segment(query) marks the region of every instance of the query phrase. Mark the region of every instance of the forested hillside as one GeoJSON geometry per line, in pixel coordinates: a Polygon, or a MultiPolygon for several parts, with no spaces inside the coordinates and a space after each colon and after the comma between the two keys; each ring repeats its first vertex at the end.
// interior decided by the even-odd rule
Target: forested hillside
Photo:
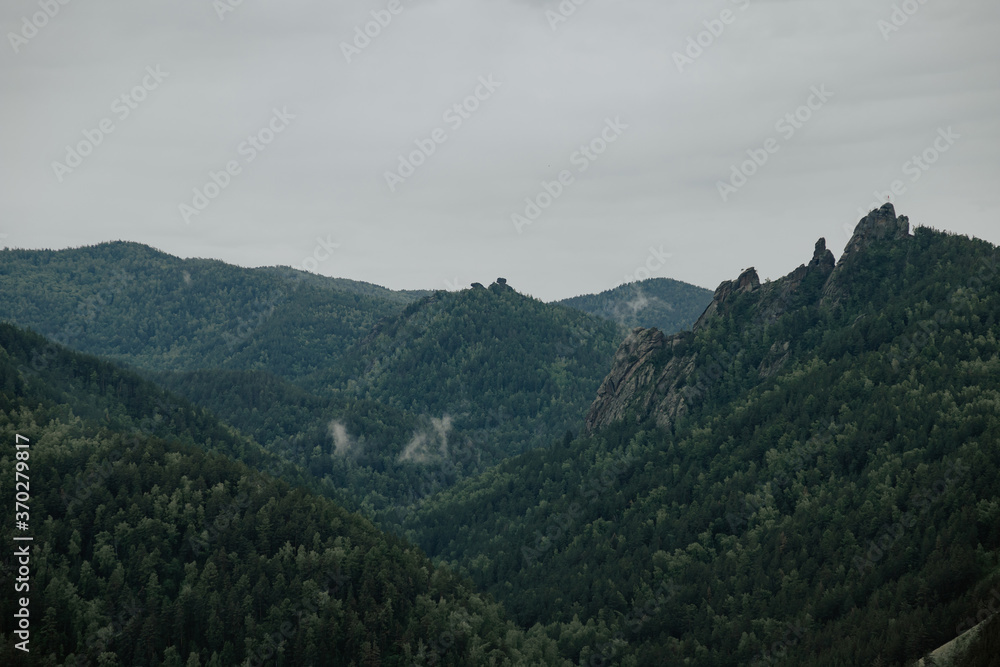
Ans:
{"type": "Polygon", "coordinates": [[[181,259],[137,243],[115,242],[68,250],[0,250],[0,318],[30,328],[68,347],[151,370],[198,370],[207,368],[264,369],[288,379],[298,378],[328,364],[369,331],[378,319],[398,312],[425,292],[395,292],[370,284],[324,277],[284,268],[245,269],[213,260],[181,259]]]}
{"type": "MultiPolygon", "coordinates": [[[[28,656],[14,648],[15,596],[0,597],[0,663],[15,665],[316,665],[429,665],[560,664],[553,641],[536,631],[527,636],[505,619],[503,610],[471,589],[470,584],[429,563],[419,550],[374,528],[367,520],[343,510],[332,502],[257,471],[237,459],[265,468],[269,460],[219,423],[108,364],[57,347],[33,367],[25,364],[44,343],[38,336],[5,325],[0,328],[0,438],[7,443],[29,439],[28,448],[4,447],[0,466],[12,472],[17,461],[30,484],[28,534],[33,537],[28,581],[33,635],[28,656]],[[157,420],[136,419],[142,412],[156,410],[155,399],[162,405],[157,420]]],[[[10,548],[2,560],[5,581],[22,563],[10,548]]],[[[12,474],[0,478],[0,492],[13,496],[12,474]]],[[[0,539],[11,546],[13,523],[3,522],[0,539]]]]}
{"type": "Polygon", "coordinates": [[[408,535],[432,555],[457,565],[505,605],[519,624],[544,623],[559,637],[582,624],[596,627],[600,645],[563,643],[564,656],[587,665],[603,658],[624,665],[673,664],[902,665],[955,637],[964,618],[975,616],[1000,581],[1000,288],[999,252],[989,244],[922,228],[911,237],[889,207],[866,218],[835,270],[818,244],[814,262],[769,285],[745,277],[723,285],[695,333],[657,339],[639,331],[621,350],[633,349],[638,338],[650,343],[645,358],[620,352],[611,376],[625,380],[599,397],[591,413],[607,416],[583,436],[514,458],[425,502],[410,522],[408,535]],[[672,593],[637,619],[635,610],[662,589],[672,593]]]}
{"type": "Polygon", "coordinates": [[[150,378],[257,440],[266,450],[310,473],[324,494],[392,523],[413,501],[514,454],[549,443],[569,430],[577,430],[623,334],[611,321],[526,297],[499,281],[488,288],[479,285],[457,293],[394,292],[376,286],[281,269],[245,269],[207,260],[182,260],[135,243],[110,243],[65,251],[0,250],[0,317],[36,330],[72,347],[132,365],[150,378]]]}
{"type": "Polygon", "coordinates": [[[264,371],[159,372],[150,376],[199,405],[205,406],[282,457],[311,472],[335,498],[393,525],[418,499],[525,450],[550,444],[568,431],[583,428],[583,416],[605,374],[620,335],[613,323],[567,308],[548,305],[522,295],[500,282],[488,288],[476,287],[457,293],[438,292],[408,306],[398,317],[384,319],[342,359],[296,385],[264,371]]]}
{"type": "MultiPolygon", "coordinates": [[[[967,664],[991,665],[1000,636],[990,615],[1000,578],[1000,250],[985,242],[910,225],[888,205],[863,218],[839,261],[818,241],[810,260],[778,280],[762,282],[752,268],[718,287],[688,330],[623,332],[615,321],[520,295],[503,281],[454,293],[408,295],[307,279],[285,312],[276,307],[239,345],[252,356],[220,355],[190,338],[124,355],[144,373],[67,349],[12,325],[0,324],[0,435],[31,437],[33,604],[40,650],[29,664],[188,665],[276,664],[423,665],[873,665],[906,667],[986,619],[961,650],[967,664]],[[298,348],[295,337],[324,337],[325,342],[298,348]],[[305,303],[332,303],[314,318],[305,303]]],[[[2,268],[22,318],[34,293],[51,290],[52,326],[70,328],[77,340],[125,351],[127,339],[180,330],[205,333],[230,316],[229,291],[192,299],[192,320],[169,287],[153,289],[152,301],[180,309],[141,335],[128,330],[141,316],[139,295],[110,299],[75,326],[72,303],[100,283],[88,268],[51,278],[54,255],[13,251],[23,275],[40,266],[42,289],[2,268]]],[[[141,253],[144,262],[180,262],[136,245],[111,244],[83,254],[141,253]]],[[[4,598],[0,660],[11,661],[13,600],[4,598]]],[[[286,279],[280,271],[243,274],[249,284],[286,279]]],[[[235,268],[208,262],[224,284],[235,268]]],[[[14,449],[5,448],[0,465],[12,470],[14,449]]],[[[10,476],[0,478],[0,492],[11,492],[10,476]]],[[[11,523],[0,534],[11,544],[11,523]]]]}
{"type": "Polygon", "coordinates": [[[614,321],[627,330],[637,327],[656,328],[668,334],[689,329],[703,312],[712,299],[712,291],[669,278],[651,278],[644,280],[625,284],[598,294],[583,295],[562,300],[557,303],[614,321]]]}
{"type": "Polygon", "coordinates": [[[319,372],[308,380],[320,386],[322,391],[374,400],[383,405],[445,420],[461,431],[489,431],[495,444],[481,453],[494,460],[539,445],[581,423],[581,417],[605,373],[620,336],[613,323],[566,308],[548,305],[520,294],[501,280],[488,287],[477,286],[459,293],[439,292],[407,307],[400,316],[383,322],[347,355],[343,363],[319,372]]]}

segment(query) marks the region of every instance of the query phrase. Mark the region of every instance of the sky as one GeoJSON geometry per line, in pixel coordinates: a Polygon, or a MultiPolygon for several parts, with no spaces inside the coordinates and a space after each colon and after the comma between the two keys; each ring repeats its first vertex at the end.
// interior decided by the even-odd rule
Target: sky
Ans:
{"type": "Polygon", "coordinates": [[[992,0],[715,0],[708,2],[565,0],[367,0],[342,4],[305,0],[199,0],[193,1],[5,0],[0,9],[0,247],[66,248],[114,240],[140,241],[176,256],[214,258],[244,266],[286,265],[400,289],[457,289],[503,276],[517,291],[548,300],[601,291],[638,278],[667,277],[711,288],[755,265],[762,279],[782,276],[808,260],[820,236],[838,257],[860,217],[889,198],[912,223],[1000,242],[1000,39],[1000,4],[992,0]]]}

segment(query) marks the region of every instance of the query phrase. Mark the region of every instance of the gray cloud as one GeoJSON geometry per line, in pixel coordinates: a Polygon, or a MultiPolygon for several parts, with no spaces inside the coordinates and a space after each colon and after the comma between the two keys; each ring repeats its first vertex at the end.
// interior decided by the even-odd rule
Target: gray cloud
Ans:
{"type": "Polygon", "coordinates": [[[246,0],[221,21],[211,3],[70,1],[15,52],[10,40],[39,9],[38,1],[13,0],[0,7],[0,87],[5,92],[0,121],[1,242],[15,247],[65,247],[120,238],[144,242],[180,256],[215,257],[241,265],[301,264],[323,238],[341,245],[316,271],[403,288],[445,288],[448,280],[488,282],[502,274],[518,289],[548,300],[613,287],[645,260],[651,245],[674,255],[659,274],[711,287],[753,263],[765,277],[781,275],[806,259],[819,235],[838,253],[847,239],[843,229],[897,179],[907,188],[894,202],[912,221],[998,241],[997,145],[1000,5],[985,1],[927,0],[886,40],[878,21],[891,21],[895,2],[841,2],[585,2],[553,32],[546,14],[560,3],[401,0],[402,9],[349,64],[340,48],[389,1],[332,5],[311,0],[246,0]],[[520,235],[510,220],[564,170],[571,170],[574,182],[520,235]],[[440,127],[448,137],[394,193],[383,175],[440,127]],[[780,148],[724,203],[716,185],[771,137],[780,148]],[[51,165],[108,118],[115,128],[60,184],[51,165]],[[189,225],[178,209],[232,160],[241,170],[189,225]],[[616,116],[630,127],[580,174],[571,157],[616,116]],[[824,85],[835,94],[786,141],[774,124],[806,103],[812,87],[824,85]],[[906,162],[933,146],[939,128],[950,128],[961,137],[917,181],[903,169],[906,162]],[[275,109],[286,109],[296,118],[249,164],[239,146],[267,127],[275,109]],[[474,94],[481,76],[503,84],[456,128],[444,120],[445,111],[474,94]],[[170,74],[122,119],[112,110],[115,100],[141,83],[149,66],[170,74]],[[734,18],[681,73],[674,58],[728,9],[734,18]]]}

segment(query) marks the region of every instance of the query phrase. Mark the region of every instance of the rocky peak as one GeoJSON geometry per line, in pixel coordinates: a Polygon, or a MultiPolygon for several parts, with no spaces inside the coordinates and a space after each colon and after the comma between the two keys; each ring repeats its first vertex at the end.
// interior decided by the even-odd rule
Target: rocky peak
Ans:
{"type": "Polygon", "coordinates": [[[725,303],[735,294],[751,292],[761,287],[759,277],[755,269],[752,267],[743,271],[735,281],[723,281],[715,291],[712,301],[693,327],[694,331],[699,330],[704,323],[718,313],[725,303]]]}
{"type": "Polygon", "coordinates": [[[682,333],[667,337],[657,329],[635,328],[622,342],[614,357],[611,370],[598,390],[597,397],[586,418],[586,429],[591,430],[621,420],[629,409],[635,406],[638,396],[645,394],[654,381],[655,366],[651,358],[664,348],[678,345],[690,333],[682,333]]]}
{"type": "MultiPolygon", "coordinates": [[[[639,419],[652,418],[658,425],[666,427],[702,400],[706,392],[710,391],[714,376],[723,374],[739,353],[742,344],[731,340],[729,348],[704,358],[690,346],[694,339],[694,332],[683,332],[667,337],[655,329],[636,329],[624,341],[615,356],[611,371],[600,388],[586,420],[587,430],[594,430],[631,415],[639,419]],[[671,351],[658,360],[658,352],[667,349],[671,351]]],[[[811,260],[778,280],[762,285],[754,268],[745,269],[735,280],[725,281],[718,286],[711,303],[695,325],[694,331],[710,325],[712,319],[723,314],[735,295],[753,293],[756,301],[746,326],[752,329],[761,329],[778,318],[800,299],[804,283],[822,285],[835,269],[835,258],[827,248],[825,238],[816,242],[811,260]]],[[[774,374],[783,366],[789,354],[790,344],[775,344],[759,370],[760,378],[774,374]]]]}
{"type": "Polygon", "coordinates": [[[514,292],[513,288],[508,285],[505,278],[499,277],[494,283],[490,285],[489,290],[496,294],[504,292],[514,292]]]}
{"type": "Polygon", "coordinates": [[[906,216],[896,216],[894,206],[890,203],[886,203],[881,208],[873,210],[865,217],[860,220],[840,260],[842,264],[847,257],[866,248],[874,239],[901,239],[909,237],[909,222],[906,216]]]}
{"type": "Polygon", "coordinates": [[[827,249],[825,238],[821,238],[816,242],[813,256],[809,263],[801,265],[790,274],[778,281],[778,288],[786,297],[796,290],[804,279],[815,271],[819,271],[825,276],[829,276],[835,267],[836,260],[832,252],[827,249]]]}
{"type": "MultiPolygon", "coordinates": [[[[586,419],[587,430],[594,430],[629,416],[642,420],[648,418],[665,427],[697,405],[711,389],[715,377],[721,377],[739,355],[744,345],[740,340],[717,341],[729,348],[709,354],[695,345],[695,332],[711,325],[713,318],[724,315],[735,295],[752,293],[754,301],[742,325],[753,336],[760,336],[766,327],[790,310],[817,301],[821,304],[835,302],[839,293],[837,276],[843,271],[844,257],[838,262],[821,237],[815,244],[812,258],[784,277],[762,285],[754,268],[746,269],[735,280],[723,281],[716,290],[712,301],[694,326],[694,332],[683,332],[667,337],[655,329],[635,329],[622,344],[615,356],[611,372],[601,386],[586,419]]],[[[861,220],[843,256],[864,251],[875,239],[900,239],[909,237],[909,222],[905,216],[897,217],[891,204],[887,204],[861,220]]],[[[780,371],[791,356],[792,341],[775,341],[756,370],[761,380],[780,371]]]]}
{"type": "Polygon", "coordinates": [[[814,254],[809,266],[821,268],[828,267],[830,271],[834,268],[836,261],[832,252],[827,249],[825,238],[820,238],[815,245],[814,254]]]}
{"type": "Polygon", "coordinates": [[[824,288],[821,304],[830,306],[839,302],[844,296],[840,277],[846,269],[844,264],[850,258],[865,252],[875,240],[900,240],[910,238],[909,219],[905,216],[896,216],[892,203],[886,203],[881,208],[873,210],[858,222],[853,234],[836,266],[836,270],[831,274],[824,288]]]}

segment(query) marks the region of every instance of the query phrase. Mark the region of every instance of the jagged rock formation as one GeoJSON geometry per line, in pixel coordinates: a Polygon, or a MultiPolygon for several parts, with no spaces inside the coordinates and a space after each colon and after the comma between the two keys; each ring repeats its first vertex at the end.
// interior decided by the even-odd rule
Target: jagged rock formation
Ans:
{"type": "Polygon", "coordinates": [[[910,231],[908,217],[904,216],[896,216],[894,207],[891,203],[887,203],[879,209],[872,211],[858,223],[851,239],[845,248],[845,251],[840,260],[841,265],[854,253],[861,252],[874,240],[907,238],[910,231]]]}
{"type": "Polygon", "coordinates": [[[682,332],[666,338],[658,329],[635,328],[621,344],[614,358],[611,371],[602,384],[586,419],[586,428],[590,430],[621,420],[634,405],[639,394],[645,392],[647,397],[641,416],[645,416],[655,408],[665,414],[674,415],[684,407],[683,398],[677,391],[675,386],[664,386],[664,395],[653,405],[656,397],[645,390],[664,381],[669,385],[670,377],[679,378],[693,370],[693,360],[682,369],[676,365],[683,358],[673,357],[657,375],[654,382],[655,364],[651,363],[653,357],[667,349],[672,351],[690,340],[691,332],[682,332]]]}
{"type": "Polygon", "coordinates": [[[846,264],[854,257],[864,252],[875,240],[897,240],[910,238],[910,224],[907,216],[896,216],[892,203],[886,203],[881,208],[873,210],[858,223],[852,236],[834,270],[823,289],[822,305],[833,305],[840,301],[843,295],[838,278],[846,264]]]}
{"type": "MultiPolygon", "coordinates": [[[[812,259],[779,280],[762,284],[754,268],[746,269],[736,280],[723,282],[716,290],[712,301],[690,331],[666,337],[656,329],[635,329],[621,345],[615,356],[611,371],[602,384],[586,418],[586,428],[591,431],[631,416],[639,420],[653,418],[658,425],[666,427],[701,400],[713,381],[721,377],[743,351],[744,342],[732,339],[726,350],[706,358],[692,344],[698,334],[727,312],[738,295],[751,294],[755,300],[751,317],[744,328],[752,336],[762,336],[765,328],[787,312],[820,300],[821,305],[839,300],[837,276],[850,257],[863,252],[875,240],[909,238],[909,222],[905,216],[896,217],[892,204],[886,204],[860,221],[840,261],[836,261],[823,238],[817,240],[812,259]]],[[[761,379],[777,374],[789,359],[792,341],[775,341],[756,368],[761,379]]]]}
{"type": "Polygon", "coordinates": [[[508,285],[505,278],[499,277],[488,289],[495,294],[506,292],[514,292],[513,288],[508,285]]]}
{"type": "Polygon", "coordinates": [[[728,300],[735,294],[740,294],[754,291],[760,287],[760,281],[756,270],[752,267],[747,269],[734,281],[723,281],[716,290],[712,301],[694,325],[693,330],[697,331],[703,326],[705,322],[718,314],[728,300]]]}

